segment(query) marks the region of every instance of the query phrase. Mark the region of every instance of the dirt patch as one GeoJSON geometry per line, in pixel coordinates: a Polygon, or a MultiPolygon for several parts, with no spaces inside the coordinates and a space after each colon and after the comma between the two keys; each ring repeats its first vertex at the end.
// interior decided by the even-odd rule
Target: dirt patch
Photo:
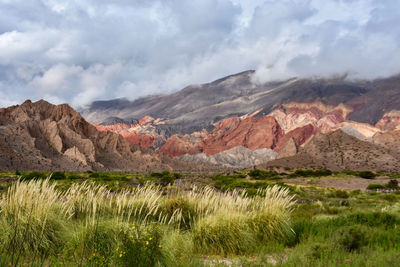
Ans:
{"type": "Polygon", "coordinates": [[[288,184],[303,185],[312,185],[324,187],[330,187],[339,189],[358,190],[365,190],[369,184],[379,184],[383,185],[388,183],[392,179],[384,178],[369,179],[357,178],[349,178],[327,177],[322,178],[304,178],[284,179],[284,182],[288,184]]]}

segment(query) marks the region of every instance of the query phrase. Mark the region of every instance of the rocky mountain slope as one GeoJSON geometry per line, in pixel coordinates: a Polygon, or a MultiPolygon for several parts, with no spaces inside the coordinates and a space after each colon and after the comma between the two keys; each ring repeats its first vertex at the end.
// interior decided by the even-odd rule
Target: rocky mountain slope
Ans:
{"type": "MultiPolygon", "coordinates": [[[[326,134],[319,133],[306,145],[299,149],[298,153],[292,156],[270,161],[259,166],[263,168],[274,166],[299,169],[310,168],[319,168],[335,170],[357,170],[396,171],[400,171],[400,162],[398,156],[399,150],[392,150],[388,147],[367,141],[360,140],[357,138],[349,135],[339,130],[326,134]]],[[[400,141],[397,138],[397,143],[400,141]]]]}
{"type": "Polygon", "coordinates": [[[378,139],[373,137],[378,134],[396,130],[400,123],[400,88],[400,76],[370,81],[353,81],[340,77],[326,79],[320,78],[311,78],[307,79],[295,78],[284,81],[260,84],[253,81],[253,71],[247,71],[206,84],[189,86],[171,95],[159,95],[146,97],[133,101],[122,99],[95,102],[88,108],[82,111],[83,115],[101,131],[118,133],[131,143],[158,151],[173,157],[180,157],[184,160],[234,166],[241,166],[270,160],[275,157],[265,157],[263,153],[247,153],[263,149],[272,150],[279,159],[295,155],[318,134],[329,134],[338,130],[356,139],[377,145],[378,139]],[[248,155],[249,161],[243,160],[238,151],[248,155]]]}
{"type": "Polygon", "coordinates": [[[27,101],[20,105],[0,109],[0,169],[13,170],[58,170],[81,171],[91,170],[114,171],[149,171],[171,169],[195,169],[202,166],[188,164],[151,150],[145,149],[135,145],[131,145],[123,136],[110,132],[103,132],[99,131],[79,114],[66,104],[56,106],[42,100],[34,103],[27,101]]]}

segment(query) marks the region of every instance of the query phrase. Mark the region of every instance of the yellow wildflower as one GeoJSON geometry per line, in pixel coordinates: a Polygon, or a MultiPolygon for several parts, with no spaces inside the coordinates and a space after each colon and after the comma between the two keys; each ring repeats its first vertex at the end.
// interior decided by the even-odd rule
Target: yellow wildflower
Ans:
{"type": "Polygon", "coordinates": [[[121,257],[123,256],[122,253],[118,256],[121,257]]]}
{"type": "Polygon", "coordinates": [[[93,252],[93,256],[96,256],[95,252],[94,254],[93,252]]]}
{"type": "Polygon", "coordinates": [[[150,242],[146,241],[146,245],[150,244],[148,243],[150,242]]]}
{"type": "Polygon", "coordinates": [[[152,240],[152,237],[150,237],[149,240],[152,240]]]}

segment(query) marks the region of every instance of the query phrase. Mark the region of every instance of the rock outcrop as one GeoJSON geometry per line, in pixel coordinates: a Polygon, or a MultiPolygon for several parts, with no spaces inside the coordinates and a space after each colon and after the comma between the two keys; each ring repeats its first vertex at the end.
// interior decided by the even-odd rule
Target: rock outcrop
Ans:
{"type": "Polygon", "coordinates": [[[393,130],[398,129],[400,128],[400,111],[398,110],[394,110],[384,114],[384,116],[378,122],[376,125],[377,128],[384,131],[389,131],[393,130]]]}
{"type": "Polygon", "coordinates": [[[253,150],[240,146],[235,147],[213,155],[210,155],[203,153],[192,155],[187,154],[180,157],[181,160],[189,162],[200,163],[211,165],[221,166],[229,168],[246,168],[250,166],[255,166],[274,159],[277,157],[277,153],[270,149],[265,148],[253,150]]]}
{"type": "Polygon", "coordinates": [[[82,171],[90,170],[139,171],[149,171],[171,169],[195,169],[198,167],[172,159],[165,155],[129,144],[124,137],[112,132],[100,132],[95,127],[84,120],[79,114],[66,104],[56,106],[42,100],[34,103],[27,101],[20,105],[0,109],[0,168],[10,170],[59,170],[82,171]]]}

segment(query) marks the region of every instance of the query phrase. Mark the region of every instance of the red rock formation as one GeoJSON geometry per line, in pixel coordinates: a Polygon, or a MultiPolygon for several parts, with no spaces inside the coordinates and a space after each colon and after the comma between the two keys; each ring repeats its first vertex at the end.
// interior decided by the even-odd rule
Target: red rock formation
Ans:
{"type": "Polygon", "coordinates": [[[292,139],[294,140],[296,145],[300,146],[306,142],[309,138],[318,132],[318,131],[312,124],[308,124],[308,125],[294,129],[283,136],[283,138],[279,139],[279,140],[274,150],[278,152],[279,152],[284,148],[288,141],[292,139]]]}
{"type": "Polygon", "coordinates": [[[277,121],[272,116],[266,116],[264,117],[248,117],[243,119],[236,117],[225,119],[218,123],[213,131],[203,139],[203,152],[210,155],[213,155],[223,151],[240,145],[253,150],[261,148],[274,148],[279,140],[283,135],[283,132],[277,121]]]}
{"type": "Polygon", "coordinates": [[[97,123],[93,125],[97,128],[97,130],[101,131],[112,132],[116,132],[122,130],[128,129],[133,127],[136,125],[132,125],[117,123],[118,124],[108,125],[101,125],[101,123],[97,123]]]}
{"type": "Polygon", "coordinates": [[[154,145],[154,144],[158,139],[158,137],[153,135],[147,134],[141,134],[134,131],[124,130],[117,132],[121,135],[131,144],[139,145],[139,146],[147,148],[155,146],[154,145]]]}
{"type": "Polygon", "coordinates": [[[181,156],[185,154],[194,154],[202,152],[202,137],[206,134],[206,130],[202,132],[198,133],[197,132],[190,135],[186,135],[182,136],[179,135],[175,135],[169,138],[166,142],[159,150],[161,152],[168,155],[173,156],[171,157],[181,156]]]}
{"type": "MultiPolygon", "coordinates": [[[[147,116],[139,120],[138,124],[133,125],[123,124],[119,123],[111,125],[101,125],[101,123],[96,123],[95,126],[99,131],[108,132],[112,132],[117,133],[121,135],[131,144],[138,145],[146,148],[153,147],[155,143],[159,138],[157,135],[150,133],[142,133],[143,128],[144,127],[154,121],[153,117],[147,116]]],[[[145,129],[143,132],[146,132],[145,129]]]]}

